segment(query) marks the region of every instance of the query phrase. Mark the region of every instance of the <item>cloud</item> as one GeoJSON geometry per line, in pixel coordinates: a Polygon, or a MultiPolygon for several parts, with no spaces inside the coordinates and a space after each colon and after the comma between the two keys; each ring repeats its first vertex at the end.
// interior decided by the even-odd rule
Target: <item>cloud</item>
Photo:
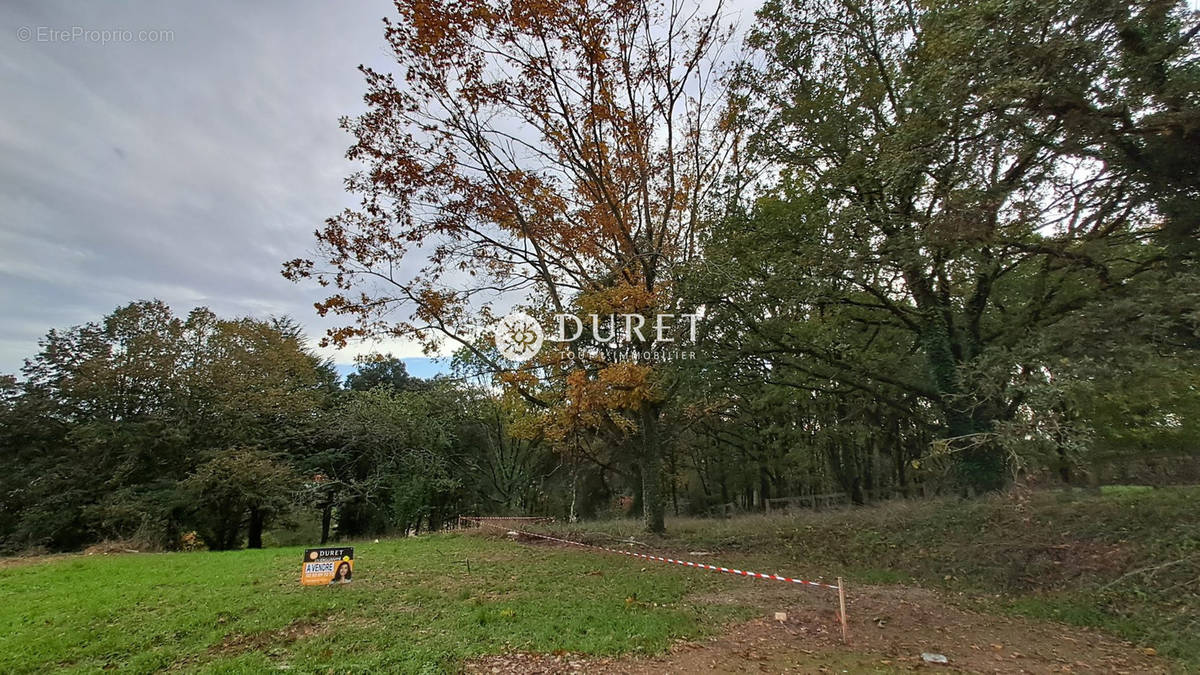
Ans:
{"type": "MultiPolygon", "coordinates": [[[[128,301],[158,297],[181,313],[203,304],[222,315],[289,315],[306,325],[315,342],[333,322],[317,318],[312,305],[324,296],[315,284],[294,285],[278,275],[282,261],[307,255],[315,243],[312,234],[325,218],[357,203],[343,188],[343,179],[353,169],[343,156],[352,139],[338,127],[337,118],[363,110],[360,63],[387,71],[390,63],[380,18],[395,12],[388,0],[166,3],[156,0],[111,3],[31,0],[0,4],[0,90],[5,94],[0,126],[0,373],[12,372],[37,351],[37,340],[48,330],[96,320],[128,301]],[[87,37],[103,32],[127,39],[103,42],[87,37]]],[[[422,355],[415,343],[390,341],[323,353],[344,364],[363,352],[378,350],[405,357],[422,355]]],[[[729,4],[730,19],[748,17],[757,0],[729,4]]],[[[495,298],[499,312],[512,305],[512,299],[495,298]]]]}
{"type": "MultiPolygon", "coordinates": [[[[47,330],[95,320],[132,299],[159,297],[182,313],[201,303],[224,315],[292,315],[318,337],[329,324],[317,318],[311,304],[322,297],[319,287],[292,284],[278,275],[282,260],[305,255],[313,246],[312,232],[326,217],[354,204],[341,182],[351,168],[343,156],[351,138],[337,127],[337,118],[363,109],[359,63],[388,67],[380,19],[392,11],[386,0],[329,3],[303,2],[170,4],[157,2],[109,3],[33,2],[0,7],[0,84],[6,100],[0,135],[0,372],[14,372],[47,330]],[[101,44],[87,39],[47,41],[36,34],[74,29],[169,35],[169,40],[101,44]],[[22,26],[35,31],[33,40],[20,41],[22,26]]],[[[415,345],[392,343],[385,346],[400,355],[418,355],[415,345]]],[[[353,354],[338,355],[338,362],[351,361],[353,354]]]]}

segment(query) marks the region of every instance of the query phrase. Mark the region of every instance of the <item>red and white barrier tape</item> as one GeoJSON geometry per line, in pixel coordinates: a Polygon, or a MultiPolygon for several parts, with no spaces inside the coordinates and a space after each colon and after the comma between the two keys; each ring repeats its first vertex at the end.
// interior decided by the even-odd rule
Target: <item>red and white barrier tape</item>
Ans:
{"type": "Polygon", "coordinates": [[[773,574],[766,574],[729,568],[703,563],[699,563],[608,548],[559,538],[547,535],[517,530],[496,525],[486,520],[506,520],[502,518],[480,518],[461,516],[462,520],[475,522],[482,526],[487,526],[499,529],[515,531],[519,534],[556,542],[654,561],[754,578],[782,581],[795,584],[839,590],[839,586],[827,583],[804,580],[773,574]]]}
{"type": "Polygon", "coordinates": [[[552,522],[556,519],[553,517],[512,517],[498,516],[486,517],[460,516],[461,520],[482,521],[511,521],[534,522],[552,522]]]}

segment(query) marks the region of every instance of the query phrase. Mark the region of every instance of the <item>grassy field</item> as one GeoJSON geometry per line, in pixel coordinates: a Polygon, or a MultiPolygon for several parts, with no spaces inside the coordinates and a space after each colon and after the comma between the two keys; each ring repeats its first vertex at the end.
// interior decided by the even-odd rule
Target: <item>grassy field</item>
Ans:
{"type": "MultiPolygon", "coordinates": [[[[300,548],[281,548],[242,552],[65,556],[28,560],[0,560],[0,672],[43,672],[49,669],[150,671],[173,668],[209,672],[258,672],[263,670],[451,672],[473,656],[512,652],[571,652],[604,655],[662,652],[674,639],[697,637],[735,619],[761,615],[762,608],[699,600],[744,584],[768,584],[564,547],[533,546],[470,534],[447,534],[356,545],[355,583],[344,587],[299,587],[300,548]]],[[[646,538],[635,521],[589,523],[547,530],[611,547],[700,555],[724,565],[824,579],[843,573],[851,586],[894,584],[942,589],[952,602],[989,613],[1012,614],[1100,628],[1153,648],[1185,668],[1200,669],[1200,487],[1145,491],[1119,490],[1100,495],[1041,493],[962,502],[954,500],[902,503],[830,512],[724,520],[670,520],[668,537],[646,538]]]]}
{"type": "Polygon", "coordinates": [[[54,667],[89,672],[111,667],[140,673],[175,667],[210,672],[253,672],[282,667],[305,672],[328,668],[345,671],[437,672],[454,669],[465,657],[511,650],[584,652],[598,654],[661,652],[674,638],[699,636],[706,624],[743,615],[737,607],[692,605],[682,601],[685,595],[710,590],[720,579],[659,567],[645,570],[630,560],[559,549],[541,549],[475,536],[443,535],[356,545],[355,583],[344,587],[298,587],[301,549],[287,548],[240,552],[73,556],[35,563],[12,561],[0,565],[0,672],[43,672],[54,667]]]}
{"type": "Polygon", "coordinates": [[[747,516],[720,521],[679,518],[669,523],[667,537],[647,538],[633,521],[614,521],[548,529],[600,544],[631,536],[655,549],[711,551],[729,564],[812,575],[833,570],[846,575],[853,583],[900,584],[947,590],[962,603],[983,611],[1013,614],[1102,629],[1176,659],[1184,667],[1200,672],[1200,487],[1171,488],[1111,488],[1098,495],[1057,492],[1016,493],[968,502],[954,499],[887,503],[880,506],[793,515],[747,516]]]}

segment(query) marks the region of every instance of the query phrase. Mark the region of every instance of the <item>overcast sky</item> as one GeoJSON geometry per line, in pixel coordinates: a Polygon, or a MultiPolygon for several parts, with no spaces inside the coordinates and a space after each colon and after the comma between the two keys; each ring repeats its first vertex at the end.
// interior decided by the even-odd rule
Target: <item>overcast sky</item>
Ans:
{"type": "MultiPolygon", "coordinates": [[[[353,203],[341,185],[350,168],[343,156],[351,138],[336,125],[339,116],[363,110],[359,63],[387,67],[380,19],[392,11],[387,0],[344,2],[14,2],[0,4],[0,360],[0,373],[16,371],[48,329],[93,321],[130,300],[158,297],[181,313],[203,304],[223,315],[292,315],[318,337],[325,328],[311,307],[321,296],[315,285],[294,285],[279,276],[281,262],[312,250],[312,231],[328,216],[353,203]],[[127,31],[105,45],[98,34],[71,36],[73,29],[127,31]]],[[[338,362],[351,362],[352,354],[334,354],[338,362]]]]}
{"type": "MultiPolygon", "coordinates": [[[[15,373],[47,331],[92,321],[135,299],[160,298],[180,314],[204,304],[223,316],[292,315],[317,339],[329,325],[318,318],[311,305],[323,297],[315,284],[294,285],[279,276],[280,263],[313,250],[313,231],[327,217],[356,202],[341,187],[352,166],[343,158],[351,138],[337,126],[338,117],[363,111],[360,63],[386,70],[391,62],[384,45],[381,18],[395,11],[388,0],[214,2],[2,0],[0,16],[0,373],[15,373]]],[[[725,9],[741,17],[751,16],[758,0],[731,0],[725,9]]],[[[381,348],[404,357],[420,355],[414,344],[389,343],[381,348]]],[[[325,354],[344,365],[371,346],[325,354]]]]}

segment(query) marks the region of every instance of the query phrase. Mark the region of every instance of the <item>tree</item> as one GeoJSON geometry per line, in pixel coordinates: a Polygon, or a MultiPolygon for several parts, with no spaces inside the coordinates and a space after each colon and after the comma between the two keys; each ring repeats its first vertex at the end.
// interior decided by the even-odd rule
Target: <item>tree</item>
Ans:
{"type": "Polygon", "coordinates": [[[419,529],[423,520],[434,522],[443,519],[459,485],[458,475],[453,475],[449,454],[459,417],[454,394],[444,388],[432,387],[417,391],[397,391],[383,386],[364,391],[350,391],[326,417],[321,438],[324,449],[308,458],[304,471],[321,477],[309,489],[321,495],[326,518],[336,510],[339,537],[391,532],[407,532],[419,529]]]}
{"type": "Polygon", "coordinates": [[[1161,259],[1150,204],[1126,173],[1079,152],[1062,121],[1013,107],[987,68],[1015,43],[1032,50],[1053,48],[1055,33],[1035,30],[1045,15],[1022,3],[980,9],[995,19],[965,31],[954,20],[964,5],[948,2],[915,7],[905,2],[863,3],[851,0],[816,5],[784,0],[767,3],[750,41],[766,57],[749,78],[757,152],[779,167],[781,179],[773,198],[762,200],[748,222],[731,222],[728,231],[741,251],[758,247],[765,257],[741,268],[723,296],[770,351],[790,355],[803,371],[891,401],[898,391],[936,409],[964,482],[980,491],[1003,486],[1011,468],[995,434],[1021,409],[1023,380],[1046,365],[1047,355],[1037,337],[1065,318],[1094,310],[1114,292],[1149,273],[1161,259]],[[789,300],[793,321],[779,321],[771,306],[789,300]],[[889,345],[879,352],[867,345],[889,345]]]}
{"type": "MultiPolygon", "coordinates": [[[[365,68],[368,112],[342,124],[356,139],[347,156],[366,165],[347,182],[362,198],[360,209],[331,217],[317,234],[321,261],[293,260],[283,270],[291,280],[312,277],[336,290],[317,310],[349,317],[350,324],[330,332],[329,340],[340,344],[357,335],[417,336],[432,349],[445,339],[470,350],[534,404],[561,412],[557,422],[594,424],[638,446],[647,527],[662,531],[660,415],[673,390],[656,369],[555,351],[526,363],[518,373],[479,345],[474,327],[478,318],[490,323],[494,294],[525,294],[530,313],[627,312],[648,315],[676,308],[675,270],[698,255],[698,241],[713,211],[718,210],[739,140],[724,114],[719,53],[728,36],[714,14],[640,0],[579,0],[569,3],[451,3],[400,0],[400,22],[386,21],[386,37],[397,62],[396,75],[365,68]],[[623,391],[619,406],[604,406],[597,393],[623,391]],[[429,261],[415,272],[408,254],[420,252],[429,261]],[[570,414],[570,407],[585,408],[586,415],[570,414]]],[[[639,338],[637,348],[655,349],[639,338]]]]}
{"type": "Polygon", "coordinates": [[[348,374],[346,378],[346,388],[355,391],[365,391],[378,387],[388,387],[398,391],[415,391],[420,390],[426,386],[424,381],[409,374],[404,360],[389,355],[366,359],[360,362],[355,372],[348,374]]]}
{"type": "Polygon", "coordinates": [[[7,526],[0,534],[14,546],[43,546],[69,550],[106,537],[136,537],[151,546],[176,546],[186,515],[179,493],[179,484],[215,453],[234,447],[253,447],[266,452],[301,453],[312,441],[312,431],[337,382],[331,367],[308,352],[298,327],[288,320],[223,320],[201,307],[179,318],[161,301],[143,301],[119,308],[101,321],[47,334],[39,354],[27,362],[11,405],[16,424],[4,427],[1,461],[9,478],[0,484],[7,526]]]}
{"type": "Polygon", "coordinates": [[[975,41],[972,49],[958,52],[969,59],[963,66],[976,67],[997,94],[997,106],[1023,109],[1061,124],[1064,143],[1072,152],[1110,165],[1126,175],[1155,207],[1160,220],[1157,239],[1176,273],[1195,263],[1200,250],[1200,157],[1193,149],[1200,144],[1200,104],[1195,97],[1200,88],[1200,61],[1196,38],[1200,30],[1200,16],[1183,1],[1161,0],[1134,3],[1107,0],[1077,6],[1030,1],[1015,3],[999,13],[980,3],[970,3],[945,14],[944,30],[975,41]]]}
{"type": "Polygon", "coordinates": [[[555,457],[550,452],[535,410],[514,392],[494,392],[481,388],[461,390],[460,397],[463,407],[455,460],[473,480],[469,483],[485,513],[532,513],[541,506],[544,479],[556,470],[555,457]]]}
{"type": "Polygon", "coordinates": [[[265,452],[236,448],[219,452],[181,483],[182,494],[188,499],[193,521],[206,544],[212,550],[230,550],[240,547],[243,531],[247,532],[248,548],[262,548],[263,528],[292,505],[299,478],[291,467],[265,452]]]}

